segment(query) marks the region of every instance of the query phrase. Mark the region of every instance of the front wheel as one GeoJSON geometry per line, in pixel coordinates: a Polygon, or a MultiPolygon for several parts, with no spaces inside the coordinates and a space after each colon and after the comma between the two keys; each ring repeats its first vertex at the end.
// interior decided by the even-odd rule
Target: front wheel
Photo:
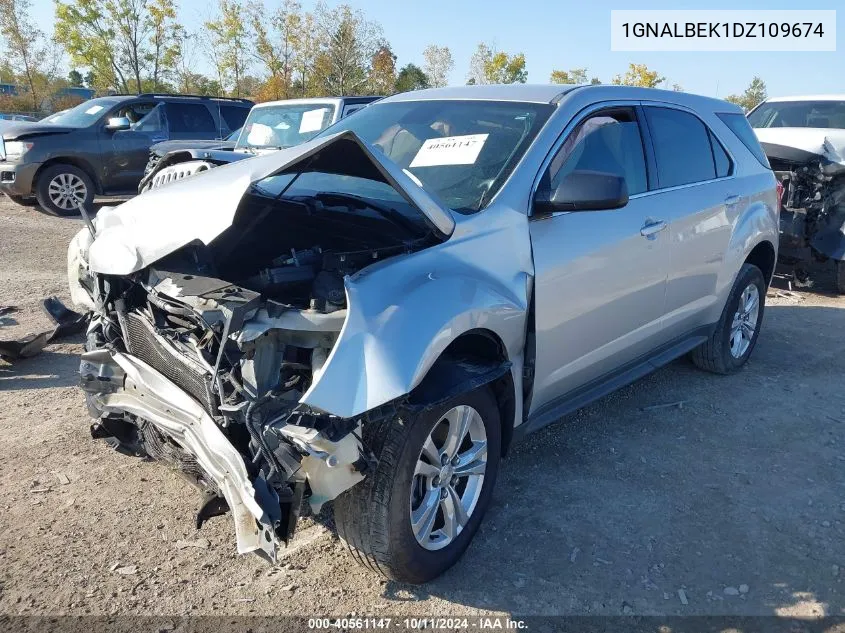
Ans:
{"type": "Polygon", "coordinates": [[[744,366],[755,347],[761,324],[765,305],[766,285],[762,272],[757,266],[745,263],[742,267],[734,283],[720,319],[714,332],[708,340],[691,352],[691,358],[694,364],[703,369],[720,374],[728,374],[736,372],[744,366]]]}
{"type": "Polygon", "coordinates": [[[41,210],[50,215],[59,216],[72,216],[79,215],[81,207],[91,211],[94,198],[94,187],[91,178],[81,169],[73,165],[63,164],[58,164],[49,167],[40,174],[35,187],[36,197],[41,210]]]}
{"type": "Polygon", "coordinates": [[[376,470],[363,481],[337,498],[334,505],[338,532],[358,562],[394,580],[412,583],[422,583],[437,577],[457,562],[470,543],[490,502],[500,459],[501,433],[499,414],[495,399],[489,388],[483,387],[472,392],[456,396],[442,404],[417,414],[398,416],[364,430],[364,443],[375,450],[379,460],[376,470]]]}

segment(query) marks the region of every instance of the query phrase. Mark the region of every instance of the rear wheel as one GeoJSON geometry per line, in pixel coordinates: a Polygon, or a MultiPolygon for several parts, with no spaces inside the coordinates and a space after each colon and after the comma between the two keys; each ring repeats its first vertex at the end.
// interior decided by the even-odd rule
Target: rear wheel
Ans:
{"type": "Polygon", "coordinates": [[[762,272],[755,265],[745,263],[742,267],[735,281],[718,324],[710,339],[691,352],[691,359],[698,367],[715,373],[726,374],[736,372],[746,363],[752,352],[758,337],[764,311],[766,286],[762,272]]]}
{"type": "Polygon", "coordinates": [[[81,169],[73,165],[57,164],[47,168],[39,175],[35,188],[37,201],[41,209],[47,214],[59,216],[74,216],[80,214],[80,209],[84,207],[89,212],[92,208],[94,193],[93,184],[89,176],[81,169]]]}
{"type": "Polygon", "coordinates": [[[409,417],[397,416],[365,431],[364,441],[380,457],[376,471],[361,483],[342,494],[335,502],[335,517],[339,533],[358,562],[388,577],[402,582],[421,583],[437,577],[457,562],[471,541],[490,502],[500,459],[500,421],[495,399],[489,389],[485,387],[469,393],[459,395],[431,409],[409,417]]]}

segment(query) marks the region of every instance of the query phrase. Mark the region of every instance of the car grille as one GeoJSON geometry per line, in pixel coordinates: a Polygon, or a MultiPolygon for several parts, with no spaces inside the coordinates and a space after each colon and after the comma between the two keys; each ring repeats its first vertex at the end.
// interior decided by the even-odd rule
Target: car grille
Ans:
{"type": "Polygon", "coordinates": [[[164,168],[153,176],[153,177],[145,186],[145,191],[156,189],[172,182],[183,179],[198,173],[209,170],[215,166],[205,161],[190,161],[183,163],[178,163],[164,168]]]}
{"type": "Polygon", "coordinates": [[[206,376],[209,372],[202,364],[177,350],[165,342],[156,334],[153,326],[148,320],[136,313],[128,313],[124,320],[125,335],[128,351],[164,375],[175,384],[200,402],[209,414],[217,415],[217,399],[207,388],[206,376]]]}

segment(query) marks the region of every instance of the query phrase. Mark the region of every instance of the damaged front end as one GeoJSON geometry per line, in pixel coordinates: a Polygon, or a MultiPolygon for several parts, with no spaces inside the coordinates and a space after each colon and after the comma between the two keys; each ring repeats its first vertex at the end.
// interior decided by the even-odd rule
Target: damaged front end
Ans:
{"type": "Polygon", "coordinates": [[[788,129],[756,129],[770,164],[783,188],[781,198],[779,259],[782,263],[796,267],[799,277],[804,265],[811,260],[840,262],[845,260],[845,139],[825,133],[814,141],[812,130],[788,129]]]}
{"type": "MultiPolygon", "coordinates": [[[[196,518],[198,527],[209,517],[231,510],[235,524],[238,553],[255,552],[275,561],[279,544],[291,539],[304,498],[314,511],[363,479],[376,462],[362,441],[362,426],[401,402],[342,418],[306,404],[306,395],[318,381],[347,323],[349,278],[371,264],[410,254],[441,242],[442,233],[353,134],[298,149],[281,168],[243,167],[236,182],[249,182],[228,219],[208,217],[193,239],[185,226],[159,225],[159,240],[137,240],[147,224],[132,221],[134,212],[155,211],[156,191],[135,200],[126,212],[102,212],[95,222],[96,237],[81,231],[70,246],[69,269],[73,299],[94,308],[79,374],[94,421],[91,432],[122,452],[169,462],[201,489],[203,498],[196,518]],[[391,188],[398,200],[389,209],[356,194],[320,193],[310,181],[346,177],[350,171],[374,186],[391,188]]],[[[204,175],[174,186],[174,200],[203,190],[204,175]]]]}

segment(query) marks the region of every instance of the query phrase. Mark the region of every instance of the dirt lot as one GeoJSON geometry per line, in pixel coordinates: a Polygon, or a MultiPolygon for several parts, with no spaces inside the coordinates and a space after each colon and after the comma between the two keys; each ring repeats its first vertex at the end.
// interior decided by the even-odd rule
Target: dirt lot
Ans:
{"type": "MultiPolygon", "coordinates": [[[[842,615],[845,611],[845,403],[845,301],[822,292],[831,282],[820,279],[813,291],[769,299],[761,339],[747,369],[729,378],[704,374],[682,360],[528,439],[505,461],[490,512],[462,562],[438,581],[417,588],[383,581],[354,565],[333,532],[308,521],[275,569],[256,557],[235,555],[231,519],[219,516],[198,533],[192,526],[197,493],[167,467],[122,456],[90,439],[82,395],[75,387],[80,340],[50,346],[41,356],[9,366],[0,362],[0,614],[365,614],[730,614],[842,615]],[[683,408],[641,409],[649,405],[684,401],[683,408]]],[[[11,338],[48,326],[38,301],[51,293],[66,298],[64,249],[81,222],[46,217],[0,198],[0,305],[16,304],[21,310],[0,322],[0,338],[11,338]]]]}

